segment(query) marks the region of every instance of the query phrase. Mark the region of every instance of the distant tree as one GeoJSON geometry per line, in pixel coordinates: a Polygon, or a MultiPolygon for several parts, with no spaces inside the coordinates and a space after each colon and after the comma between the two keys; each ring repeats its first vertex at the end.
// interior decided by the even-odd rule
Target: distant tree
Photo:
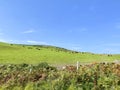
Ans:
{"type": "Polygon", "coordinates": [[[40,48],[36,48],[38,50],[42,50],[40,48]]]}
{"type": "Polygon", "coordinates": [[[13,46],[13,44],[9,44],[12,46],[13,46]]]}
{"type": "Polygon", "coordinates": [[[22,47],[25,47],[25,45],[22,45],[22,47]]]}
{"type": "Polygon", "coordinates": [[[109,54],[108,53],[108,57],[113,55],[109,54]]]}

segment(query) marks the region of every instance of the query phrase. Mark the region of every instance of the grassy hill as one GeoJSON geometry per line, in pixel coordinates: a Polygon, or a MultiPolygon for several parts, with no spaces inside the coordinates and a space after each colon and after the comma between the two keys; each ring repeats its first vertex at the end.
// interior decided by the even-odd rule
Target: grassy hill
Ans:
{"type": "Polygon", "coordinates": [[[88,62],[96,62],[109,61],[120,60],[120,55],[114,55],[100,54],[96,54],[84,52],[78,52],[69,50],[62,48],[52,46],[42,45],[21,45],[4,43],[0,42],[0,63],[3,64],[11,63],[16,64],[22,63],[35,64],[42,62],[48,62],[50,64],[72,64],[77,62],[78,61],[83,62],[81,63],[88,62]]]}

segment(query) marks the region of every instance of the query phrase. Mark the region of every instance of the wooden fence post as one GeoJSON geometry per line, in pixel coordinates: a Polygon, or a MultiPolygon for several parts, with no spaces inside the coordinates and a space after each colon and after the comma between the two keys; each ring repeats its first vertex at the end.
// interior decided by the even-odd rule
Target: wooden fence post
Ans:
{"type": "Polygon", "coordinates": [[[77,72],[79,68],[79,61],[77,61],[77,72]]]}

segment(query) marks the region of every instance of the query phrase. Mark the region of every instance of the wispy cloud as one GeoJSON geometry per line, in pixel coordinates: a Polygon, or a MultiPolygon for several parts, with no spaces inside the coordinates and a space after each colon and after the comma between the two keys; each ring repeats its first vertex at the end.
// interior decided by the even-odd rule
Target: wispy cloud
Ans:
{"type": "Polygon", "coordinates": [[[30,30],[23,31],[22,33],[26,34],[33,33],[36,31],[34,29],[30,29],[30,30]]]}
{"type": "Polygon", "coordinates": [[[32,44],[37,44],[48,45],[48,43],[40,41],[38,41],[28,40],[27,43],[32,44]]]}

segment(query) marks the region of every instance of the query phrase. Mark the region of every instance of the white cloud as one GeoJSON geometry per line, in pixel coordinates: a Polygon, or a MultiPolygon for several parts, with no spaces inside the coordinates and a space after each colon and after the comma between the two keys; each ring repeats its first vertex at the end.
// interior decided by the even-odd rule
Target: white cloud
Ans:
{"type": "Polygon", "coordinates": [[[23,32],[21,33],[27,34],[35,32],[35,30],[31,29],[23,32]]]}
{"type": "Polygon", "coordinates": [[[48,45],[48,43],[39,41],[28,40],[27,43],[32,44],[37,44],[48,45]]]}

